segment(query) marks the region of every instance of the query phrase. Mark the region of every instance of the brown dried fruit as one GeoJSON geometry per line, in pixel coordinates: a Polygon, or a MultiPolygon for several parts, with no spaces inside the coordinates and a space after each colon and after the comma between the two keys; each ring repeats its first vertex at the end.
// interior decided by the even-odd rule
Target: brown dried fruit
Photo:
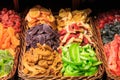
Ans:
{"type": "Polygon", "coordinates": [[[42,75],[47,76],[48,74],[48,76],[52,75],[53,76],[60,76],[62,75],[60,71],[61,71],[62,65],[60,54],[59,54],[55,51],[52,50],[49,46],[45,45],[41,46],[43,45],[37,44],[37,48],[30,48],[30,50],[25,52],[23,56],[22,57],[22,63],[23,69],[23,73],[32,77],[33,76],[44,76],[42,75]]]}

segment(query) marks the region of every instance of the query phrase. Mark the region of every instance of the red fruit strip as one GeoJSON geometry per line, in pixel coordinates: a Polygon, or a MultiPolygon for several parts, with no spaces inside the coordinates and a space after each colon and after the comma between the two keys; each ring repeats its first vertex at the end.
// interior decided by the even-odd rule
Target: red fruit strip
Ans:
{"type": "Polygon", "coordinates": [[[90,36],[85,37],[87,36],[84,35],[91,35],[89,32],[88,28],[82,24],[81,23],[77,24],[78,23],[74,23],[68,26],[64,28],[66,29],[61,29],[63,30],[59,31],[60,37],[61,38],[59,38],[61,42],[60,45],[61,46],[63,46],[72,42],[80,42],[82,46],[83,42],[84,44],[93,43],[89,41],[92,41],[90,40],[90,36]]]}
{"type": "Polygon", "coordinates": [[[83,40],[85,44],[88,44],[89,42],[87,38],[85,37],[84,36],[83,40]]]}
{"type": "Polygon", "coordinates": [[[1,10],[0,13],[0,21],[3,25],[4,28],[13,27],[14,28],[16,32],[20,32],[20,28],[21,24],[20,21],[21,23],[20,19],[21,21],[20,16],[18,16],[17,12],[16,14],[14,10],[7,10],[7,8],[3,8],[2,12],[1,10]]]}
{"type": "Polygon", "coordinates": [[[114,40],[109,43],[105,44],[104,47],[104,51],[107,59],[107,63],[108,67],[112,74],[119,76],[120,76],[120,35],[115,34],[117,35],[114,36],[114,40]]]}

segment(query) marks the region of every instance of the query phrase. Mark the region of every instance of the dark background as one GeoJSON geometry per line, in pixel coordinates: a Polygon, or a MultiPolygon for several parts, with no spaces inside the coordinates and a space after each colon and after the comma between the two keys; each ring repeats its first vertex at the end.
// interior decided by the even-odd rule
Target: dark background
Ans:
{"type": "MultiPolygon", "coordinates": [[[[19,11],[23,11],[27,8],[33,7],[34,5],[39,4],[42,6],[47,7],[45,8],[50,8],[53,12],[57,12],[62,8],[72,8],[73,10],[72,6],[73,8],[72,4],[72,0],[19,0],[19,3],[20,7],[19,11]]],[[[76,9],[80,9],[91,8],[93,10],[93,14],[95,14],[101,12],[107,11],[113,9],[120,9],[120,0],[80,0],[78,8],[77,6],[76,9]]],[[[76,1],[78,0],[73,0],[76,1]]]]}
{"type": "MultiPolygon", "coordinates": [[[[25,10],[30,8],[38,4],[46,8],[50,8],[52,11],[53,12],[57,12],[62,8],[71,8],[72,10],[77,9],[80,9],[91,8],[93,12],[91,13],[96,14],[100,12],[103,12],[108,11],[112,9],[120,9],[120,0],[80,0],[78,4],[80,4],[75,8],[73,9],[73,5],[72,1],[79,1],[77,0],[18,0],[19,2],[19,9],[16,11],[20,12],[24,12],[25,10]]],[[[14,6],[13,0],[0,0],[0,10],[4,7],[8,8],[9,9],[15,9],[14,6]]]]}

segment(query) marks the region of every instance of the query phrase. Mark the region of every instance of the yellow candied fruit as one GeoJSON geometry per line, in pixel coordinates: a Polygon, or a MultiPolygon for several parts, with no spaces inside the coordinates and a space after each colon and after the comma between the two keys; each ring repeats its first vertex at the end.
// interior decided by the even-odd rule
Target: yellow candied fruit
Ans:
{"type": "Polygon", "coordinates": [[[40,12],[38,8],[32,8],[31,10],[30,8],[29,14],[31,18],[36,18],[40,16],[40,12]]]}

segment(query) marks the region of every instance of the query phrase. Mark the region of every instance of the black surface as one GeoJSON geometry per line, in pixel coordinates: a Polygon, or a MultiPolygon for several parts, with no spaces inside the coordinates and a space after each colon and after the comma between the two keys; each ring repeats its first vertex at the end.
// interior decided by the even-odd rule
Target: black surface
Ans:
{"type": "Polygon", "coordinates": [[[91,13],[96,14],[100,12],[104,12],[108,11],[112,9],[120,9],[120,0],[82,0],[81,5],[80,3],[79,9],[91,8],[93,12],[91,13]]]}
{"type": "Polygon", "coordinates": [[[71,8],[72,6],[72,0],[64,0],[66,1],[60,0],[19,0],[20,8],[19,12],[20,11],[24,11],[26,8],[30,8],[38,4],[44,7],[49,9],[49,7],[52,11],[57,12],[62,8],[69,8],[67,7],[71,8]]]}
{"type": "Polygon", "coordinates": [[[13,0],[0,0],[0,10],[3,8],[14,9],[14,5],[13,0]]]}

